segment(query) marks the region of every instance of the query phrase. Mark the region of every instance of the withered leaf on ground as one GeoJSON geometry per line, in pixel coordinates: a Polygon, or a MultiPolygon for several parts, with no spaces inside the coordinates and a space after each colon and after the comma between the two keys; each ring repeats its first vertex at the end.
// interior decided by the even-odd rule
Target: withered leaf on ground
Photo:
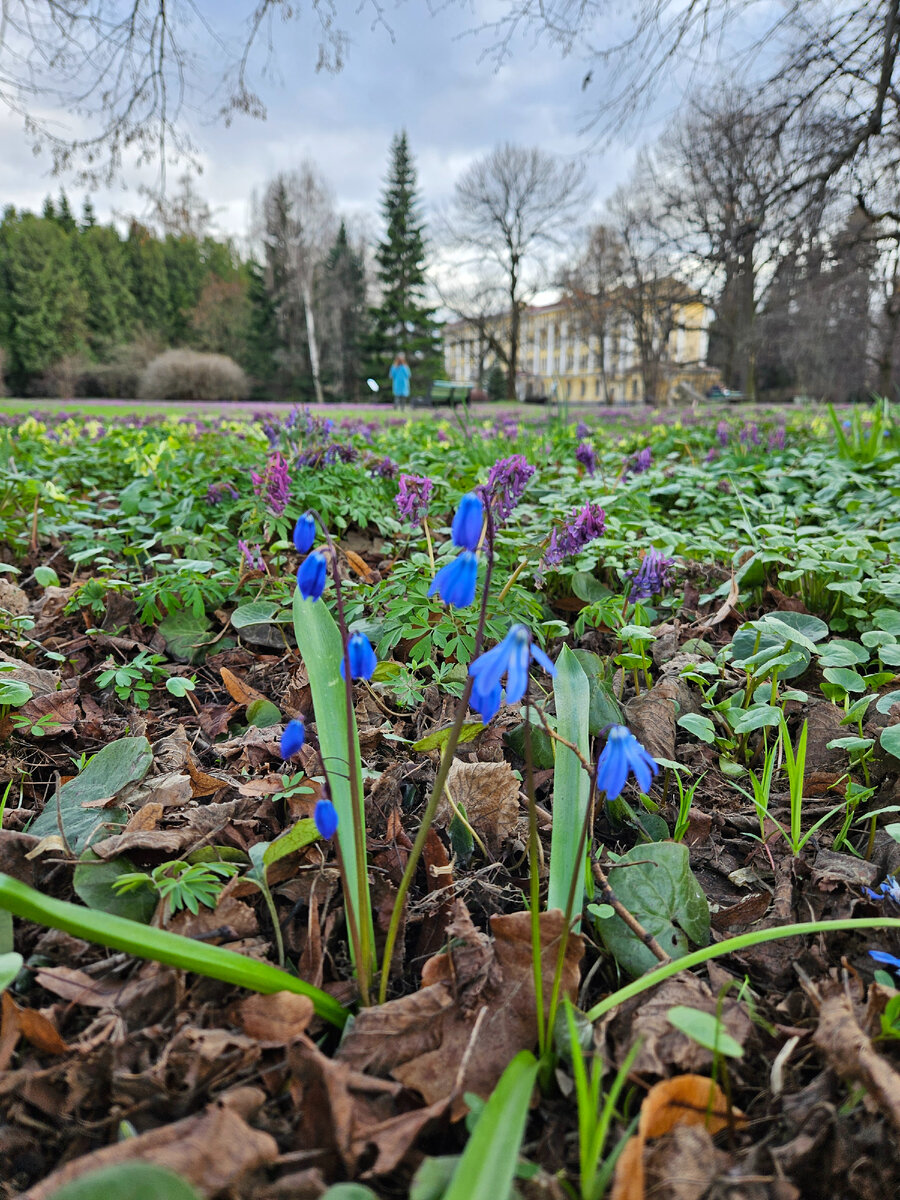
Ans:
{"type": "Polygon", "coordinates": [[[252,995],[242,1001],[239,1007],[240,1022],[245,1034],[256,1039],[263,1045],[286,1045],[305,1031],[314,1015],[314,1007],[309,997],[285,992],[268,995],[252,995]]]}
{"type": "MultiPolygon", "coordinates": [[[[523,912],[492,917],[493,942],[476,931],[463,902],[456,901],[454,920],[448,928],[452,948],[426,963],[421,991],[361,1012],[340,1047],[336,1058],[357,1068],[391,1076],[421,1094],[429,1105],[452,1096],[455,1116],[466,1110],[460,1096],[466,1090],[487,1098],[510,1060],[521,1050],[536,1046],[537,1032],[529,914],[523,912]]],[[[562,912],[541,913],[542,974],[545,1005],[549,1002],[564,919],[562,912]]],[[[570,936],[562,973],[562,994],[573,997],[577,989],[583,945],[580,935],[570,936]]]]}
{"type": "Polygon", "coordinates": [[[645,1200],[644,1148],[648,1140],[661,1137],[680,1125],[704,1127],[711,1135],[729,1126],[739,1128],[745,1123],[739,1110],[729,1107],[727,1099],[718,1084],[704,1076],[689,1074],[664,1080],[650,1089],[642,1104],[637,1133],[629,1139],[617,1162],[610,1200],[645,1200]]]}
{"type": "Polygon", "coordinates": [[[24,1038],[39,1051],[50,1055],[65,1054],[69,1048],[51,1021],[39,1011],[17,1005],[8,991],[4,991],[0,997],[2,1005],[2,1020],[0,1024],[0,1072],[7,1069],[20,1037],[24,1038]]]}
{"type": "MultiPolygon", "coordinates": [[[[484,838],[490,850],[496,855],[506,839],[514,834],[518,820],[520,783],[507,762],[490,763],[480,762],[465,763],[454,759],[447,778],[447,789],[454,802],[465,811],[466,818],[478,834],[484,838]]],[[[445,793],[438,805],[435,821],[439,826],[449,825],[454,814],[445,793]]]]}
{"type": "Polygon", "coordinates": [[[118,1142],[65,1164],[23,1195],[22,1200],[49,1200],[63,1185],[97,1168],[136,1159],[167,1167],[181,1175],[205,1194],[213,1196],[220,1192],[237,1187],[248,1172],[274,1161],[278,1155],[278,1145],[271,1135],[251,1127],[247,1122],[265,1100],[265,1094],[256,1088],[242,1087],[221,1096],[201,1113],[118,1142]]]}

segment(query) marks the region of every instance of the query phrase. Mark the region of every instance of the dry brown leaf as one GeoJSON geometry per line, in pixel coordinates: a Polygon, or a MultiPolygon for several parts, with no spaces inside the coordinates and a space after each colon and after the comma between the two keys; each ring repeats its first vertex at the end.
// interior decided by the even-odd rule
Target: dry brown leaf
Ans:
{"type": "Polygon", "coordinates": [[[358,1164],[364,1156],[368,1162],[374,1149],[375,1159],[363,1174],[364,1178],[386,1174],[396,1169],[426,1125],[444,1114],[447,1106],[446,1100],[412,1111],[404,1111],[409,1106],[402,1102],[403,1088],[398,1084],[375,1078],[355,1070],[347,1064],[323,1055],[308,1038],[302,1037],[288,1049],[288,1062],[292,1077],[295,1102],[303,1117],[298,1134],[298,1145],[321,1147],[339,1156],[347,1173],[352,1176],[358,1174],[358,1164]]]}
{"type": "MultiPolygon", "coordinates": [[[[447,930],[452,939],[450,950],[428,961],[423,972],[423,987],[419,992],[361,1012],[340,1046],[337,1058],[360,1070],[389,1075],[421,1094],[429,1104],[452,1097],[456,1117],[466,1111],[460,1095],[469,1090],[487,1099],[510,1060],[520,1051],[537,1045],[537,1033],[529,913],[521,913],[492,917],[493,942],[474,928],[464,904],[457,900],[454,920],[447,930]]],[[[559,944],[565,926],[562,912],[551,911],[540,916],[544,1005],[549,1003],[559,944]]],[[[570,936],[562,974],[562,994],[573,997],[577,989],[583,944],[579,935],[570,936]]]]}
{"type": "Polygon", "coordinates": [[[662,1081],[650,1089],[642,1104],[637,1133],[628,1141],[617,1163],[611,1196],[611,1200],[645,1200],[643,1153],[646,1141],[663,1136],[678,1125],[704,1126],[711,1135],[730,1125],[739,1129],[744,1123],[742,1113],[736,1109],[729,1110],[726,1096],[715,1082],[704,1076],[689,1074],[662,1081]]]}
{"type": "Polygon", "coordinates": [[[900,1076],[875,1049],[868,1037],[858,1024],[852,1002],[843,989],[835,987],[833,994],[827,995],[822,1001],[819,1013],[819,1023],[813,1041],[824,1054],[830,1067],[843,1079],[860,1084],[882,1112],[900,1131],[900,1076]]]}
{"type": "Polygon", "coordinates": [[[359,555],[353,551],[345,549],[344,552],[347,562],[351,569],[364,580],[368,582],[372,577],[372,572],[365,560],[359,555]]]}
{"type": "Polygon", "coordinates": [[[729,591],[726,599],[714,615],[706,620],[698,628],[697,632],[701,633],[720,624],[735,612],[735,607],[739,598],[739,586],[734,572],[732,572],[729,591]]]}
{"type": "Polygon", "coordinates": [[[649,1197],[663,1197],[667,1200],[702,1200],[717,1177],[727,1168],[729,1156],[716,1148],[708,1131],[701,1126],[677,1125],[669,1134],[646,1149],[646,1192],[649,1197]]]}
{"type": "Polygon", "coordinates": [[[9,993],[5,991],[0,998],[2,1005],[2,1020],[0,1020],[0,1072],[7,1069],[20,1036],[24,1038],[40,1052],[54,1055],[67,1053],[69,1048],[51,1021],[41,1013],[33,1009],[21,1008],[16,1004],[9,993]]]}
{"type": "Polygon", "coordinates": [[[47,715],[52,719],[48,731],[52,734],[71,731],[80,719],[80,714],[77,703],[79,692],[77,688],[69,688],[64,690],[35,697],[22,707],[20,711],[34,723],[47,715]]]}
{"type": "Polygon", "coordinates": [[[266,699],[263,694],[245,683],[226,667],[221,667],[220,674],[223,682],[228,692],[236,703],[245,707],[257,699],[266,699]]]}
{"type": "Polygon", "coordinates": [[[93,845],[92,849],[100,859],[108,860],[130,852],[136,849],[162,852],[170,857],[175,857],[184,849],[196,841],[196,836],[190,828],[175,830],[166,830],[150,829],[115,835],[93,845]]]}
{"type": "MultiPolygon", "coordinates": [[[[454,802],[465,810],[466,818],[478,834],[485,838],[489,849],[494,853],[498,853],[504,841],[515,833],[519,809],[519,781],[507,762],[463,762],[457,759],[453,761],[447,779],[447,789],[454,802]]],[[[435,819],[439,826],[447,826],[453,818],[453,811],[445,795],[440,801],[435,819]]]]}
{"type": "Polygon", "coordinates": [[[47,1200],[65,1184],[97,1168],[137,1159],[166,1167],[181,1175],[205,1194],[212,1195],[237,1187],[248,1172],[274,1161],[279,1153],[274,1137],[248,1125],[246,1119],[258,1110],[265,1098],[264,1093],[256,1088],[244,1087],[222,1095],[201,1113],[108,1146],[65,1164],[28,1191],[26,1200],[47,1200]]]}
{"type": "Polygon", "coordinates": [[[155,830],[164,816],[164,806],[159,802],[145,804],[131,816],[122,832],[126,834],[155,830]]]}
{"type": "Polygon", "coordinates": [[[743,1046],[752,1029],[751,1022],[740,1003],[728,995],[721,1001],[707,984],[692,974],[684,972],[664,982],[650,992],[634,997],[603,1018],[595,1027],[595,1041],[602,1059],[619,1067],[636,1040],[641,1039],[641,1047],[631,1069],[638,1075],[660,1077],[699,1072],[708,1068],[712,1061],[712,1053],[675,1027],[668,1019],[668,1011],[675,1006],[684,1006],[716,1016],[721,1020],[724,1030],[743,1046]]]}
{"type": "Polygon", "coordinates": [[[264,1046],[278,1046],[287,1045],[305,1031],[314,1015],[314,1005],[308,997],[285,992],[268,995],[254,995],[245,999],[239,1006],[240,1022],[245,1034],[256,1039],[264,1046]]]}

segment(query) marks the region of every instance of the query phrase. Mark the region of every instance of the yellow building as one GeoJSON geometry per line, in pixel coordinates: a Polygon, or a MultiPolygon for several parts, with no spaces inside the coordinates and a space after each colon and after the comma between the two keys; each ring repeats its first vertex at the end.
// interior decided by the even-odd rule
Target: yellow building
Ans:
{"type": "MultiPolygon", "coordinates": [[[[634,318],[613,296],[606,306],[602,352],[599,333],[591,331],[590,316],[568,296],[550,304],[526,307],[521,313],[516,394],[519,400],[558,396],[569,401],[614,405],[645,403],[667,404],[681,398],[694,399],[719,379],[719,372],[706,364],[710,310],[692,293],[678,284],[675,299],[671,296],[655,323],[645,318],[643,334],[653,347],[642,364],[634,318]],[[644,397],[649,385],[655,395],[644,397]]],[[[508,340],[509,314],[501,314],[478,320],[461,320],[446,324],[443,329],[445,369],[449,379],[484,382],[492,366],[500,360],[491,346],[492,337],[504,347],[508,340]]],[[[594,318],[593,330],[601,324],[594,318]]]]}

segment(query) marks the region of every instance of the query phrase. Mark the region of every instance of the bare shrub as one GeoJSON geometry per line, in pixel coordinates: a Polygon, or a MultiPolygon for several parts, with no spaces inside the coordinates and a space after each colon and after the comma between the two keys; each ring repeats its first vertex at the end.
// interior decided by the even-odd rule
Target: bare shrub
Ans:
{"type": "Polygon", "coordinates": [[[186,349],[167,350],[148,364],[141,377],[138,392],[140,398],[151,399],[201,400],[235,400],[245,397],[249,390],[248,380],[240,366],[224,355],[201,353],[186,349]]]}
{"type": "Polygon", "coordinates": [[[151,334],[139,334],[132,341],[116,346],[111,350],[108,361],[103,363],[84,363],[79,373],[76,385],[76,396],[85,397],[132,399],[140,396],[139,387],[141,378],[148,365],[162,352],[164,346],[157,337],[151,334]]]}

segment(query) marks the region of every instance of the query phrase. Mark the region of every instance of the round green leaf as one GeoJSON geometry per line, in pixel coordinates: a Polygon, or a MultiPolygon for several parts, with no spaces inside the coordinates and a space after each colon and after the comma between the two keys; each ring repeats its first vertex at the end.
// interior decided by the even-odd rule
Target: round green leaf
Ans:
{"type": "Polygon", "coordinates": [[[900,759],[900,724],[894,724],[882,730],[879,739],[881,747],[888,753],[894,757],[900,759]]]}
{"type": "Polygon", "coordinates": [[[112,1196],[117,1200],[200,1200],[200,1196],[186,1180],[168,1169],[151,1163],[132,1161],[98,1169],[81,1176],[52,1193],[49,1200],[109,1200],[112,1196]]]}
{"type": "Polygon", "coordinates": [[[3,992],[15,979],[22,967],[23,963],[23,959],[20,954],[13,952],[0,954],[0,992],[3,992]]]}
{"type": "Polygon", "coordinates": [[[707,744],[711,744],[715,738],[715,725],[709,717],[693,713],[687,713],[678,718],[677,724],[707,744]]]}
{"type": "Polygon", "coordinates": [[[33,693],[30,687],[22,681],[12,679],[10,680],[0,680],[0,705],[11,707],[20,707],[33,698],[33,693]]]}

